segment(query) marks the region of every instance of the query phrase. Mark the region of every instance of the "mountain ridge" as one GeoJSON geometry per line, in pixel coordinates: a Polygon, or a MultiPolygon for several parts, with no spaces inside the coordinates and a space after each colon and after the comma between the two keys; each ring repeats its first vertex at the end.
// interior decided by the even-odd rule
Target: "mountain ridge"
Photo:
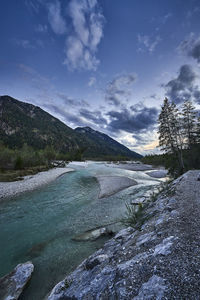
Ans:
{"type": "Polygon", "coordinates": [[[0,96],[0,140],[7,146],[11,148],[20,148],[25,143],[35,149],[42,149],[49,145],[53,146],[58,151],[62,153],[67,152],[84,151],[82,156],[86,159],[98,159],[96,158],[104,159],[112,156],[116,157],[118,156],[135,159],[141,158],[141,155],[129,149],[125,146],[119,143],[104,133],[97,131],[89,127],[78,127],[74,130],[61,121],[38,106],[18,100],[7,95],[4,96],[0,96]]]}

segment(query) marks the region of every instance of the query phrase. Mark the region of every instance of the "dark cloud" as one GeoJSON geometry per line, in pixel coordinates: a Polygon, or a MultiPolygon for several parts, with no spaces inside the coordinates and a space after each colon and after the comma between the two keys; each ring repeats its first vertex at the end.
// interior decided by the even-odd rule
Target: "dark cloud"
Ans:
{"type": "Polygon", "coordinates": [[[182,53],[194,58],[199,64],[200,62],[200,38],[195,38],[193,33],[187,39],[182,42],[181,43],[178,48],[178,50],[182,53]]]}
{"type": "Polygon", "coordinates": [[[189,53],[189,55],[193,57],[193,58],[197,60],[198,63],[200,63],[200,40],[198,40],[197,43],[195,43],[193,47],[189,53]]]}
{"type": "Polygon", "coordinates": [[[135,82],[137,77],[135,74],[131,73],[130,74],[122,75],[115,77],[108,85],[106,89],[105,98],[106,102],[111,105],[118,106],[123,102],[127,100],[130,96],[130,94],[131,94],[129,89],[131,85],[135,82]]]}
{"type": "Polygon", "coordinates": [[[154,107],[149,108],[144,106],[142,108],[140,104],[140,107],[136,106],[136,107],[132,106],[130,109],[124,108],[120,111],[114,111],[114,110],[107,113],[107,114],[110,118],[110,122],[108,125],[108,130],[113,131],[117,132],[121,130],[131,133],[140,133],[150,129],[153,128],[157,121],[158,113],[158,109],[154,107]]]}
{"type": "Polygon", "coordinates": [[[199,88],[195,84],[196,77],[197,77],[195,73],[190,65],[182,65],[180,69],[177,78],[175,78],[170,81],[165,85],[164,86],[166,90],[166,94],[170,99],[172,101],[178,104],[181,103],[186,100],[193,100],[197,102],[199,102],[199,92],[200,92],[199,88]]]}
{"type": "Polygon", "coordinates": [[[93,122],[95,124],[101,125],[105,125],[107,124],[107,120],[103,117],[101,111],[95,110],[96,111],[91,111],[86,109],[82,109],[79,111],[80,115],[81,116],[88,120],[93,122]]]}

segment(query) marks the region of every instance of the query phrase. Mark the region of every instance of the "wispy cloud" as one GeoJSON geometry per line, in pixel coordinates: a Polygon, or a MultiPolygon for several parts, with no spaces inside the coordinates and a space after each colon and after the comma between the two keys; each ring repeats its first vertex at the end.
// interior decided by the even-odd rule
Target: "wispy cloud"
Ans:
{"type": "Polygon", "coordinates": [[[152,53],[155,49],[161,40],[160,36],[158,35],[154,38],[147,35],[144,35],[138,34],[138,42],[139,46],[138,51],[140,52],[144,52],[145,50],[149,52],[150,53],[152,53]]]}
{"type": "Polygon", "coordinates": [[[94,86],[96,82],[96,78],[94,77],[90,77],[88,84],[89,88],[90,87],[94,86]]]}
{"type": "Polygon", "coordinates": [[[99,8],[98,4],[96,0],[91,0],[89,1],[85,0],[81,1],[75,0],[71,0],[69,4],[69,16],[71,17],[73,26],[73,30],[71,34],[66,41],[66,48],[65,50],[66,58],[64,62],[71,70],[80,69],[92,70],[96,70],[99,63],[99,61],[96,57],[96,53],[98,49],[98,46],[103,36],[103,32],[104,18],[99,8]]]}
{"type": "Polygon", "coordinates": [[[46,24],[42,25],[43,24],[39,24],[35,27],[35,31],[41,33],[46,33],[48,30],[48,28],[46,24]]]}
{"type": "Polygon", "coordinates": [[[48,16],[49,23],[51,27],[55,34],[59,34],[60,35],[66,33],[67,29],[65,20],[62,15],[61,12],[61,5],[59,1],[57,0],[53,1],[55,2],[49,3],[47,4],[48,16]]]}
{"type": "Polygon", "coordinates": [[[76,99],[73,98],[68,96],[68,95],[60,93],[57,93],[57,96],[61,99],[63,100],[63,104],[68,106],[75,107],[88,107],[90,106],[88,102],[84,100],[80,100],[76,99]]]}
{"type": "Polygon", "coordinates": [[[174,15],[170,12],[168,13],[162,17],[162,23],[164,24],[174,15]]]}
{"type": "Polygon", "coordinates": [[[191,19],[195,14],[200,14],[200,7],[196,6],[192,9],[187,11],[186,16],[187,19],[191,19]]]}
{"type": "Polygon", "coordinates": [[[34,49],[35,47],[31,41],[27,39],[21,39],[15,38],[11,40],[12,43],[19,47],[21,47],[25,49],[34,49]]]}
{"type": "Polygon", "coordinates": [[[131,95],[130,86],[132,86],[135,82],[137,78],[137,75],[133,73],[130,73],[128,74],[116,76],[111,82],[110,81],[106,89],[105,95],[105,99],[107,103],[113,105],[118,106],[128,99],[130,96],[131,95]]]}

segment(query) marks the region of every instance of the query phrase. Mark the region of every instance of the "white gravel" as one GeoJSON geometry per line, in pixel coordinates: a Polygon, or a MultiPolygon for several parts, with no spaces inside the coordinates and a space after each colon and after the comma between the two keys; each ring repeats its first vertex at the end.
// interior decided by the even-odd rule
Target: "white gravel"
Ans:
{"type": "Polygon", "coordinates": [[[8,197],[17,195],[24,192],[32,190],[41,186],[49,183],[54,180],[61,175],[68,172],[75,171],[71,168],[65,168],[67,167],[63,168],[56,168],[46,171],[38,173],[34,175],[29,175],[24,177],[24,180],[20,181],[8,182],[0,182],[0,200],[5,198],[8,197]]]}

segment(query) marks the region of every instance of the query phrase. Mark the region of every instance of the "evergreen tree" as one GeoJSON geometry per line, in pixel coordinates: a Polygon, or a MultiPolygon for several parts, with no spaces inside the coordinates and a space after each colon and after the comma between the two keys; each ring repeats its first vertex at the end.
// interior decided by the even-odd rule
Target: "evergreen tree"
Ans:
{"type": "Polygon", "coordinates": [[[180,113],[177,108],[175,104],[176,103],[170,103],[168,99],[164,98],[164,103],[161,109],[161,112],[159,116],[159,128],[158,132],[159,136],[159,145],[164,152],[170,154],[170,153],[175,155],[178,159],[180,168],[180,172],[182,173],[184,169],[183,154],[183,140],[181,124],[180,119],[180,113]]]}
{"type": "Polygon", "coordinates": [[[197,137],[196,126],[196,115],[195,108],[192,103],[192,102],[188,100],[184,102],[182,107],[183,125],[182,123],[183,129],[184,141],[187,149],[191,149],[192,145],[194,145],[196,142],[197,137]]]}
{"type": "Polygon", "coordinates": [[[199,144],[200,144],[200,117],[197,118],[196,129],[196,143],[199,144]]]}

